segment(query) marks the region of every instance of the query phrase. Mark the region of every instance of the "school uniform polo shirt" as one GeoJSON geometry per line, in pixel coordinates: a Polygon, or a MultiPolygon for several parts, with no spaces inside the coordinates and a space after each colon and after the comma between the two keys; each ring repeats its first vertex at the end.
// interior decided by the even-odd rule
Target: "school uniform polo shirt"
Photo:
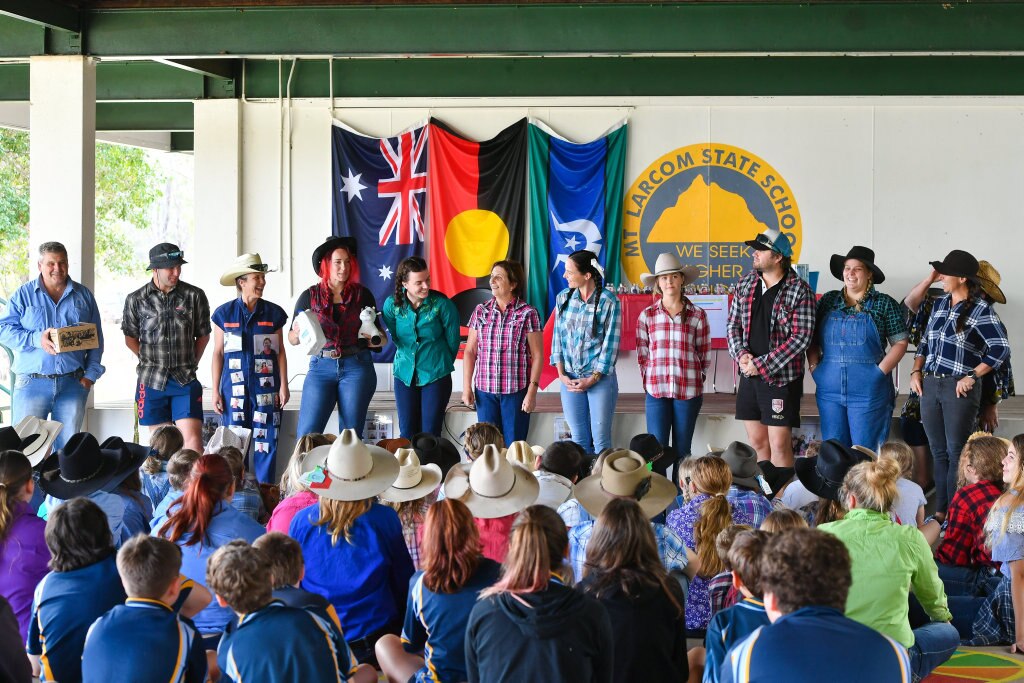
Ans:
{"type": "Polygon", "coordinates": [[[729,651],[719,673],[722,683],[777,683],[783,671],[786,683],[862,683],[866,682],[911,683],[911,672],[908,654],[901,644],[860,623],[846,617],[839,611],[828,607],[810,606],[780,617],[775,623],[759,628],[729,651]]]}
{"type": "Polygon", "coordinates": [[[762,600],[754,598],[745,598],[736,604],[715,614],[712,618],[707,630],[705,640],[706,656],[702,683],[718,683],[720,679],[720,667],[727,653],[732,646],[744,639],[757,629],[770,623],[762,600]]]}
{"type": "Polygon", "coordinates": [[[137,598],[129,598],[124,605],[118,605],[95,622],[88,632],[82,657],[82,678],[85,683],[107,683],[113,681],[131,681],[135,683],[202,683],[207,673],[207,660],[201,639],[193,627],[180,620],[172,608],[156,600],[137,598]]]}
{"type": "Polygon", "coordinates": [[[27,653],[40,656],[42,672],[41,680],[65,683],[77,683],[82,680],[81,658],[88,630],[93,622],[114,607],[123,603],[126,597],[115,563],[115,555],[112,554],[103,560],[79,569],[65,572],[49,572],[36,587],[27,643],[27,653]]]}
{"type": "Polygon", "coordinates": [[[241,617],[237,626],[223,637],[218,648],[218,663],[224,678],[235,683],[293,681],[327,683],[347,680],[354,670],[349,651],[346,644],[329,622],[309,611],[288,607],[277,601],[273,601],[266,606],[241,617]]]}

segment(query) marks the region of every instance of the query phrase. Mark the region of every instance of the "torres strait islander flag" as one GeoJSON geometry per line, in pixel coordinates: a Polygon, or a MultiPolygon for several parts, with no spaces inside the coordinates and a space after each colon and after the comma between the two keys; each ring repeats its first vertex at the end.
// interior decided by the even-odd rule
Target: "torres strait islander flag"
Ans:
{"type": "Polygon", "coordinates": [[[428,263],[430,268],[432,288],[449,296],[457,307],[463,326],[467,323],[476,305],[490,299],[489,276],[493,262],[507,258],[523,261],[526,224],[527,121],[524,117],[489,140],[477,142],[466,139],[438,120],[431,118],[429,141],[429,175],[430,241],[428,263]]]}
{"type": "MultiPolygon", "coordinates": [[[[427,190],[427,145],[429,128],[425,123],[388,138],[376,138],[363,135],[335,121],[332,131],[332,206],[334,235],[356,238],[360,282],[373,292],[379,312],[395,288],[394,275],[400,262],[411,255],[423,256],[424,248],[427,190]]],[[[376,362],[392,362],[395,348],[389,341],[385,348],[373,357],[376,362]]]]}

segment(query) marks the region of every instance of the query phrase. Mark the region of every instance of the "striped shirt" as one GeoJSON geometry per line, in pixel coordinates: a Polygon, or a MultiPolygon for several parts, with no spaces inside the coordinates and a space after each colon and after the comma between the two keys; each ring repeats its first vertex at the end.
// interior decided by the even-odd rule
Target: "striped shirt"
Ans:
{"type": "Polygon", "coordinates": [[[960,301],[957,305],[952,305],[952,295],[944,295],[935,302],[924,333],[914,356],[925,358],[923,370],[927,372],[957,376],[965,375],[980,363],[984,363],[997,370],[1010,355],[1010,348],[1005,327],[990,305],[981,299],[960,301]],[[957,332],[957,321],[966,310],[965,323],[961,332],[957,332]]]}
{"type": "Polygon", "coordinates": [[[677,315],[670,315],[660,300],[642,311],[638,319],[636,330],[636,342],[637,358],[645,392],[655,398],[690,399],[702,395],[705,376],[710,366],[710,328],[704,310],[683,298],[683,310],[677,315]]]}
{"type": "Polygon", "coordinates": [[[551,365],[562,363],[566,373],[576,377],[585,377],[597,372],[607,375],[614,371],[620,342],[621,328],[621,306],[618,298],[615,294],[599,288],[594,291],[588,301],[584,301],[576,289],[565,289],[556,296],[555,319],[550,360],[551,365]],[[596,325],[594,296],[599,296],[596,325]]]}
{"type": "Polygon", "coordinates": [[[478,305],[474,310],[467,327],[477,332],[477,356],[474,371],[474,388],[487,393],[506,394],[518,392],[529,384],[531,358],[527,338],[530,333],[541,332],[540,316],[535,308],[519,298],[515,298],[501,311],[494,298],[487,302],[478,305]]]}

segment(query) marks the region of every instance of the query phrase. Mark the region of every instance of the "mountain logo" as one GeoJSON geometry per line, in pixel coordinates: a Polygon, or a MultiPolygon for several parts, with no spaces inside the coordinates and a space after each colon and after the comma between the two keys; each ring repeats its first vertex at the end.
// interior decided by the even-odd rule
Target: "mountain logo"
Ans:
{"type": "Polygon", "coordinates": [[[682,147],[665,154],[649,165],[635,180],[625,195],[622,249],[623,272],[631,282],[639,284],[641,273],[650,272],[659,254],[665,252],[675,253],[685,265],[696,265],[700,272],[699,284],[728,286],[748,272],[751,266],[752,250],[743,243],[769,228],[778,228],[793,244],[793,263],[798,262],[802,240],[802,224],[796,200],[790,187],[780,173],[758,156],[740,148],[720,143],[709,142],[682,147]]]}

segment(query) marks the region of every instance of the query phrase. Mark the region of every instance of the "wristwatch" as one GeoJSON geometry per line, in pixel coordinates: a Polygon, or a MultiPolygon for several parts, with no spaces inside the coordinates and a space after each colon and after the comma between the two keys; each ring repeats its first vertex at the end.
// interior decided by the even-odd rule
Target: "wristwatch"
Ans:
{"type": "Polygon", "coordinates": [[[972,369],[964,376],[967,378],[971,378],[971,379],[976,381],[978,379],[976,371],[972,369]]]}

